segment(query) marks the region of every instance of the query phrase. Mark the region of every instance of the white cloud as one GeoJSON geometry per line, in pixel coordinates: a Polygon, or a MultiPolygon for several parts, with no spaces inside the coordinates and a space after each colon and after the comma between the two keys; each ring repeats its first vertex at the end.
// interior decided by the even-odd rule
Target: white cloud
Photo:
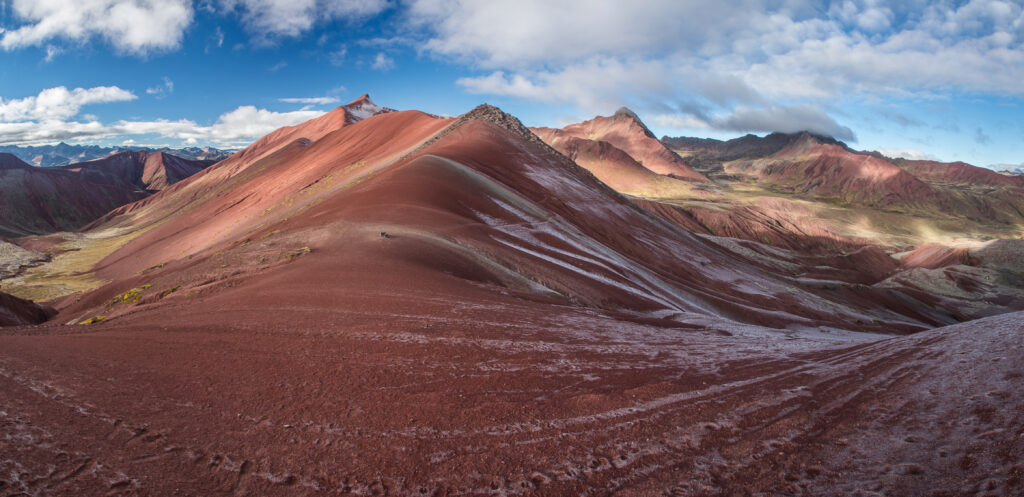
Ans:
{"type": "Polygon", "coordinates": [[[287,98],[283,98],[277,99],[281,102],[290,103],[297,103],[311,105],[326,105],[340,102],[340,99],[336,97],[324,96],[326,97],[309,97],[287,98]]]}
{"type": "Polygon", "coordinates": [[[606,113],[623,104],[651,114],[691,116],[715,127],[768,126],[767,116],[784,129],[798,114],[811,120],[806,126],[841,136],[853,136],[821,109],[845,100],[928,95],[989,94],[1024,97],[1024,3],[993,0],[950,2],[851,0],[831,2],[828,6],[796,0],[745,0],[736,2],[656,0],[624,3],[618,0],[494,0],[486,2],[427,0],[409,0],[408,21],[420,31],[423,52],[484,69],[484,73],[456,81],[470,93],[502,95],[560,105],[571,105],[585,113],[606,113]],[[679,112],[684,105],[702,107],[702,113],[679,112]],[[715,122],[705,114],[713,111],[727,120],[715,122]]]}
{"type": "Polygon", "coordinates": [[[776,132],[791,133],[806,131],[847,141],[856,141],[856,137],[851,129],[839,124],[818,107],[811,105],[795,105],[787,106],[770,104],[762,107],[751,107],[740,105],[727,114],[706,116],[686,114],[657,114],[652,121],[656,125],[674,129],[710,129],[743,132],[776,132]]]}
{"type": "Polygon", "coordinates": [[[739,106],[728,115],[716,116],[711,119],[711,127],[722,130],[777,132],[790,133],[802,131],[808,131],[833,137],[841,140],[856,141],[856,137],[851,129],[839,124],[818,107],[810,105],[794,105],[790,106],[774,105],[769,105],[762,108],[754,108],[743,106],[739,106]]]}
{"type": "Polygon", "coordinates": [[[47,45],[46,50],[46,55],[43,61],[48,63],[53,61],[56,56],[63,52],[57,47],[53,45],[47,45]]]}
{"type": "Polygon", "coordinates": [[[146,93],[160,99],[164,98],[171,93],[173,93],[174,87],[173,81],[168,77],[164,76],[162,80],[164,84],[153,87],[147,88],[146,93]]]}
{"type": "Polygon", "coordinates": [[[666,128],[676,130],[687,130],[710,129],[711,125],[708,121],[691,115],[679,114],[657,114],[652,117],[651,122],[661,128],[666,128]]]}
{"type": "Polygon", "coordinates": [[[385,71],[392,69],[395,65],[394,59],[382,52],[379,52],[375,57],[371,67],[376,70],[385,71]]]}
{"type": "Polygon", "coordinates": [[[460,78],[456,83],[471,93],[504,95],[530,100],[553,103],[570,103],[586,112],[593,113],[607,112],[627,103],[626,96],[666,96],[672,94],[678,80],[677,75],[669,65],[660,61],[622,61],[615,58],[592,58],[577,64],[567,65],[556,71],[543,70],[533,71],[522,71],[510,74],[503,71],[495,71],[485,76],[460,78]]]}
{"type": "Polygon", "coordinates": [[[658,52],[668,46],[678,51],[693,48],[718,31],[731,32],[743,27],[745,14],[750,14],[748,2],[721,2],[713,0],[648,0],[640,2],[623,2],[619,0],[563,0],[556,2],[541,0],[492,0],[484,2],[431,0],[414,0],[410,2],[408,16],[411,23],[434,33],[424,47],[430,52],[471,61],[492,68],[521,68],[534,64],[561,63],[597,55],[637,55],[658,52]]]}
{"type": "Polygon", "coordinates": [[[222,11],[238,13],[245,28],[257,43],[268,43],[280,38],[299,36],[310,30],[316,23],[337,19],[357,19],[377,14],[388,7],[388,0],[218,0],[222,11]]]}
{"type": "Polygon", "coordinates": [[[913,160],[938,160],[936,157],[917,149],[909,148],[883,148],[876,151],[888,157],[897,158],[903,158],[913,160]]]}
{"type": "Polygon", "coordinates": [[[14,15],[24,23],[20,26],[3,32],[0,38],[0,46],[6,50],[43,44],[51,40],[62,39],[81,43],[95,37],[104,39],[121,52],[135,54],[145,54],[152,51],[172,50],[179,47],[185,28],[192,22],[193,10],[189,0],[90,0],[69,2],[65,0],[11,0],[10,7],[14,15]]]}
{"type": "Polygon", "coordinates": [[[137,98],[133,93],[115,86],[105,86],[86,89],[80,88],[69,90],[63,86],[42,90],[38,95],[17,99],[5,100],[0,97],[0,122],[12,122],[32,120],[65,120],[77,115],[81,107],[90,104],[133,100],[137,98]]]}
{"type": "Polygon", "coordinates": [[[0,122],[0,144],[24,145],[85,138],[125,137],[139,135],[151,135],[182,140],[187,144],[208,143],[223,147],[243,146],[281,127],[294,125],[322,115],[322,111],[304,110],[289,112],[275,112],[250,106],[242,106],[221,115],[212,125],[202,126],[191,120],[186,119],[176,120],[130,121],[124,120],[106,124],[95,121],[84,122],[53,120],[29,122],[0,122]]]}
{"type": "Polygon", "coordinates": [[[325,114],[321,111],[305,110],[289,112],[275,112],[250,106],[240,106],[234,110],[221,115],[212,126],[197,128],[193,131],[178,132],[174,136],[181,138],[194,137],[201,140],[219,143],[243,143],[248,142],[267,134],[281,127],[294,125],[325,114]]]}

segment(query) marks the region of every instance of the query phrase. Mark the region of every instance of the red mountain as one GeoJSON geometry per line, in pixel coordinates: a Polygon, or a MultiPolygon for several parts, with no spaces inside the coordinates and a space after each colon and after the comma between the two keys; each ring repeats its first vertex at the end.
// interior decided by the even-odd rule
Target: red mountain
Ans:
{"type": "Polygon", "coordinates": [[[534,133],[555,149],[589,171],[602,181],[618,191],[636,196],[651,197],[670,197],[677,196],[692,189],[689,183],[670,176],[658,174],[643,166],[627,153],[607,141],[579,138],[563,130],[550,128],[531,128],[534,133]]]}
{"type": "MultiPolygon", "coordinates": [[[[598,116],[591,120],[567,126],[559,130],[548,128],[538,128],[534,130],[541,137],[551,142],[556,149],[568,151],[570,147],[580,148],[576,140],[566,140],[567,137],[599,142],[606,142],[616,149],[625,153],[641,166],[655,173],[691,181],[706,182],[707,178],[691,168],[686,162],[660,142],[643,123],[636,114],[624,107],[609,117],[598,116]]],[[[638,176],[632,163],[623,163],[620,154],[609,147],[597,145],[586,147],[584,163],[592,164],[606,159],[614,165],[604,170],[610,174],[613,170],[624,176],[638,176]]]]}
{"type": "Polygon", "coordinates": [[[76,173],[81,178],[91,183],[112,185],[154,192],[161,190],[212,165],[215,161],[199,160],[187,160],[161,152],[123,151],[97,160],[60,167],[54,169],[76,173]]]}
{"type": "MultiPolygon", "coordinates": [[[[1018,413],[1024,399],[1012,376],[1024,365],[1018,313],[922,332],[951,321],[948,315],[893,290],[832,280],[761,244],[690,234],[620,195],[496,108],[482,106],[454,120],[413,111],[387,112],[351,122],[346,107],[261,140],[233,157],[100,219],[88,231],[98,236],[114,227],[135,237],[88,270],[108,284],[59,301],[55,323],[87,323],[80,327],[18,328],[0,335],[0,393],[15,401],[4,405],[1,474],[13,492],[179,494],[508,495],[849,494],[874,481],[888,493],[959,492],[966,484],[1013,496],[1023,490],[1016,462],[1024,452],[1018,413]]],[[[886,254],[868,250],[846,255],[868,265],[883,264],[886,254]]]]}
{"type": "Polygon", "coordinates": [[[977,167],[963,162],[944,163],[935,161],[893,159],[894,163],[915,176],[925,181],[930,182],[960,185],[975,185],[1024,187],[1024,176],[1007,176],[986,168],[977,167]]]}
{"type": "MultiPolygon", "coordinates": [[[[310,271],[287,278],[304,285],[345,268],[353,273],[340,288],[326,280],[316,283],[325,297],[350,285],[401,285],[385,276],[364,274],[364,268],[404,267],[395,275],[416,282],[415,287],[454,283],[446,275],[508,289],[518,295],[550,302],[572,302],[594,308],[629,312],[639,316],[692,313],[760,323],[827,322],[839,327],[866,313],[880,312],[911,330],[935,324],[927,310],[893,304],[903,316],[877,307],[873,299],[890,300],[884,293],[843,296],[843,310],[821,308],[790,296],[788,278],[767,271],[655,219],[549,147],[512,118],[485,106],[454,123],[418,112],[393,112],[324,133],[320,126],[311,129],[321,136],[315,141],[298,136],[289,145],[262,139],[252,146],[275,150],[264,154],[249,149],[144,201],[124,206],[94,224],[95,228],[147,229],[97,266],[97,274],[116,283],[64,310],[61,319],[81,320],[100,313],[110,317],[127,310],[98,308],[112,297],[161,274],[174,275],[163,284],[201,292],[211,275],[222,272],[209,266],[227,255],[232,274],[262,282],[276,271],[310,271]],[[285,251],[312,251],[300,263],[270,270],[285,254],[265,254],[266,245],[253,240],[281,240],[285,251]],[[687,251],[686,258],[652,259],[647,255],[654,250],[687,251]],[[388,244],[399,252],[378,251],[382,231],[402,239],[388,244]],[[762,312],[766,298],[783,311],[762,312]],[[343,254],[331,248],[348,246],[343,254]]],[[[308,298],[293,288],[275,299],[308,298]]],[[[342,108],[317,120],[318,124],[346,113],[342,108]]],[[[291,129],[289,137],[301,135],[304,124],[291,129]]],[[[279,292],[267,286],[265,296],[279,292]]],[[[809,287],[802,291],[818,293],[820,289],[809,287]]],[[[238,291],[224,298],[240,298],[238,291]]]]}
{"type": "Polygon", "coordinates": [[[159,190],[210,165],[211,161],[189,161],[162,153],[122,152],[103,159],[56,168],[39,168],[31,166],[8,154],[0,154],[0,236],[11,237],[76,230],[116,208],[145,197],[151,192],[159,190]]]}
{"type": "Polygon", "coordinates": [[[725,168],[727,172],[743,175],[778,191],[837,201],[856,205],[886,208],[895,206],[927,209],[932,208],[941,202],[942,195],[924,182],[895,165],[879,157],[854,152],[839,144],[823,143],[810,133],[803,133],[792,143],[764,158],[728,163],[725,168]]]}

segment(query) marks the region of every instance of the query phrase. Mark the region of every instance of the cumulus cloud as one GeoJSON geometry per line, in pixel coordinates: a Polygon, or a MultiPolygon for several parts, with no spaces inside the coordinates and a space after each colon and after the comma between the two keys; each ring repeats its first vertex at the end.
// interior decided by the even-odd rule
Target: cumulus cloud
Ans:
{"type": "Polygon", "coordinates": [[[190,0],[94,0],[71,2],[64,0],[13,0],[8,4],[16,18],[22,22],[21,26],[1,32],[0,46],[7,51],[27,46],[40,45],[56,39],[83,42],[95,37],[104,39],[119,51],[134,54],[145,54],[152,51],[162,51],[174,49],[180,46],[184,30],[192,22],[193,10],[190,0]]]}
{"type": "Polygon", "coordinates": [[[283,98],[277,99],[281,102],[288,103],[296,103],[308,105],[326,105],[340,102],[339,98],[335,97],[326,96],[324,97],[309,97],[287,98],[283,98]]]}
{"type": "Polygon", "coordinates": [[[495,71],[483,76],[459,78],[456,83],[471,93],[502,95],[537,101],[555,103],[569,103],[586,112],[597,113],[609,111],[628,103],[626,96],[633,95],[657,97],[672,94],[679,80],[671,67],[662,61],[622,61],[616,58],[596,57],[581,62],[565,66],[558,70],[521,71],[512,73],[495,71]]]}
{"type": "Polygon", "coordinates": [[[240,106],[234,110],[221,115],[213,125],[208,127],[198,127],[190,131],[181,131],[171,135],[180,138],[187,138],[191,137],[221,144],[246,143],[269,133],[281,127],[294,125],[325,114],[321,111],[303,110],[288,112],[275,112],[253,106],[240,106]]]}
{"type": "Polygon", "coordinates": [[[302,35],[311,29],[318,22],[340,19],[357,19],[380,13],[388,6],[388,0],[219,0],[221,11],[237,13],[240,17],[245,28],[258,43],[269,43],[277,39],[302,35]]]}
{"type": "Polygon", "coordinates": [[[12,122],[34,120],[62,120],[70,118],[78,114],[81,107],[91,104],[133,100],[137,98],[133,93],[115,86],[103,86],[86,89],[80,88],[69,90],[63,86],[42,90],[38,95],[17,99],[4,100],[0,97],[0,122],[12,122]]]}
{"type": "Polygon", "coordinates": [[[166,76],[162,78],[163,83],[160,85],[152,87],[146,89],[146,93],[160,99],[164,98],[171,93],[173,93],[174,87],[174,83],[170,78],[166,76]]]}
{"type": "MultiPolygon", "coordinates": [[[[187,143],[212,143],[222,146],[235,146],[244,145],[280,127],[294,125],[322,115],[322,111],[305,109],[289,112],[276,112],[251,106],[242,106],[220,115],[212,125],[203,126],[190,119],[122,120],[104,124],[95,116],[87,114],[79,115],[80,111],[85,105],[135,100],[136,96],[131,92],[115,86],[102,86],[91,88],[77,88],[69,90],[65,87],[48,88],[37,95],[16,99],[0,99],[0,144],[20,145],[89,138],[123,137],[127,139],[136,135],[156,135],[183,140],[187,143]]],[[[307,99],[281,99],[300,103],[332,103],[338,100],[334,97],[319,97],[307,99]]],[[[173,82],[166,78],[164,84],[149,94],[158,94],[173,88],[173,82]]]]}
{"type": "Polygon", "coordinates": [[[535,64],[563,63],[596,55],[630,55],[658,52],[667,47],[680,50],[694,48],[717,31],[731,32],[740,29],[744,23],[739,13],[750,14],[741,2],[722,2],[711,0],[649,0],[641,2],[623,2],[619,0],[564,0],[556,2],[541,0],[492,0],[484,2],[464,1],[414,0],[409,3],[408,18],[413,25],[430,30],[433,34],[424,47],[433,53],[460,58],[492,68],[520,68],[535,64]]]}
{"type": "MultiPolygon", "coordinates": [[[[482,68],[483,74],[459,79],[457,83],[471,93],[492,94],[573,106],[588,113],[605,113],[624,103],[671,121],[679,113],[665,110],[684,101],[735,119],[718,122],[703,120],[712,127],[738,127],[743,124],[788,129],[798,110],[819,109],[801,116],[812,120],[806,125],[847,137],[853,135],[820,109],[840,100],[961,94],[1024,95],[1024,4],[997,0],[972,0],[965,2],[891,2],[875,0],[842,0],[823,6],[808,2],[780,0],[745,0],[737,2],[654,0],[636,3],[613,0],[567,0],[559,3],[540,0],[493,0],[488,2],[409,0],[408,22],[425,34],[420,46],[425,53],[482,68]]],[[[919,125],[915,117],[881,116],[905,127],[919,125]]],[[[696,120],[702,117],[691,113],[674,119],[696,120]]]]}
{"type": "Polygon", "coordinates": [[[189,119],[138,121],[122,120],[107,124],[96,121],[83,122],[54,120],[34,122],[0,122],[0,144],[23,145],[88,138],[99,138],[141,135],[158,135],[165,138],[179,139],[189,144],[208,143],[223,147],[243,146],[281,127],[294,125],[322,115],[322,111],[302,110],[291,112],[276,112],[251,106],[241,106],[222,115],[211,125],[205,127],[189,119]]]}
{"type": "Polygon", "coordinates": [[[886,148],[877,150],[880,153],[888,157],[897,158],[903,158],[913,160],[939,160],[934,156],[917,149],[909,148],[886,148]]]}

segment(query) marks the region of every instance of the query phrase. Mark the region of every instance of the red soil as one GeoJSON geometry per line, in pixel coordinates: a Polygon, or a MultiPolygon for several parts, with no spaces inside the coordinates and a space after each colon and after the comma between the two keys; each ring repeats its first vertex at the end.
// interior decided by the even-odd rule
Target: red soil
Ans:
{"type": "Polygon", "coordinates": [[[972,261],[968,249],[964,248],[957,248],[934,244],[926,244],[901,257],[900,262],[906,267],[919,267],[929,269],[934,269],[954,265],[969,265],[972,261]]]}
{"type": "MultiPolygon", "coordinates": [[[[63,327],[12,330],[0,338],[0,391],[7,400],[0,414],[0,486],[6,493],[167,495],[294,494],[469,495],[742,495],[754,492],[773,494],[846,495],[863,488],[898,495],[1021,494],[1024,395],[1017,386],[1024,360],[1019,341],[1022,313],[865,345],[713,325],[691,329],[632,324],[574,307],[544,305],[488,292],[446,293],[450,287],[417,287],[399,276],[365,287],[359,273],[337,270],[307,283],[304,302],[276,299],[302,287],[294,278],[281,277],[251,286],[245,279],[224,293],[187,299],[100,327],[73,330],[63,327]],[[330,294],[307,290],[325,281],[335,282],[330,294]],[[231,298],[232,289],[261,299],[231,298]]],[[[410,269],[409,265],[365,267],[364,274],[384,275],[410,269]]],[[[368,233],[366,240],[389,252],[389,241],[368,233]]]]}
{"type": "Polygon", "coordinates": [[[783,200],[766,198],[756,206],[703,207],[692,203],[685,206],[640,199],[634,200],[642,207],[690,232],[756,241],[778,247],[818,254],[857,249],[867,244],[868,240],[857,240],[832,231],[826,222],[816,218],[811,212],[801,212],[801,207],[783,200]]]}

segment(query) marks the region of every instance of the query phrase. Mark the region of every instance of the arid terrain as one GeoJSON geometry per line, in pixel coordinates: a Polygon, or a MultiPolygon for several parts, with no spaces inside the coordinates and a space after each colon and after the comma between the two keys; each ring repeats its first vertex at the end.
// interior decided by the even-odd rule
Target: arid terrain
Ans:
{"type": "MultiPolygon", "coordinates": [[[[94,183],[143,191],[74,226],[12,234],[0,250],[0,495],[354,495],[443,496],[1023,495],[1024,472],[1024,180],[966,165],[895,160],[808,133],[729,140],[657,139],[629,109],[561,129],[530,129],[499,109],[485,104],[456,118],[383,108],[364,96],[311,121],[277,130],[219,163],[191,170],[162,156],[158,164],[126,156],[72,172],[94,183]]],[[[0,226],[16,226],[22,211],[8,211],[0,226]]],[[[0,174],[32,167],[10,161],[0,174]]]]}

